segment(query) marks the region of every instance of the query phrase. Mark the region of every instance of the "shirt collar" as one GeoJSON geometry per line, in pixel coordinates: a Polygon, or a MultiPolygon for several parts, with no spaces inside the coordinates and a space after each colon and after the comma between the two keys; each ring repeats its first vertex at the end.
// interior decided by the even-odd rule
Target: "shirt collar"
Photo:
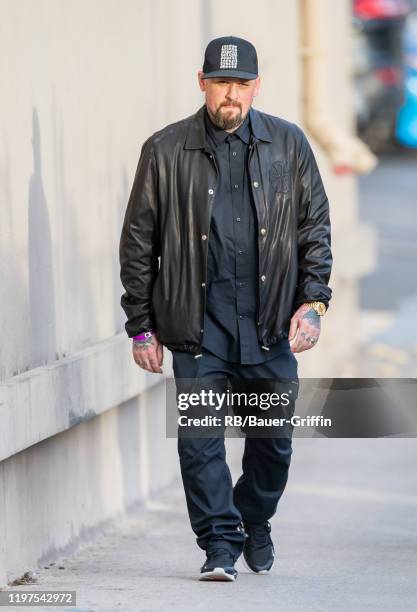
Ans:
{"type": "Polygon", "coordinates": [[[223,143],[229,135],[234,135],[238,136],[241,140],[249,145],[251,133],[250,122],[250,113],[248,112],[242,124],[234,132],[230,133],[223,129],[218,127],[212,122],[210,118],[206,106],[205,108],[204,114],[205,126],[207,131],[215,143],[216,147],[223,143]]]}

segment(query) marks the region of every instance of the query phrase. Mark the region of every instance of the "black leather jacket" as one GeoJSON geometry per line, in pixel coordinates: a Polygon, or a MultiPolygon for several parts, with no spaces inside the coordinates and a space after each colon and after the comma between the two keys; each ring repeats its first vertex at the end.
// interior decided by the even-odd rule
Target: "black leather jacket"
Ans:
{"type": "MultiPolygon", "coordinates": [[[[121,279],[125,292],[121,298],[121,304],[127,316],[126,331],[130,338],[149,328],[155,330],[159,340],[170,349],[201,353],[205,304],[207,256],[212,204],[215,197],[218,172],[214,158],[206,142],[203,105],[195,114],[155,132],[143,144],[125,215],[120,242],[121,279]]],[[[328,305],[332,292],[328,285],[332,263],[330,232],[329,204],[312,150],[302,130],[295,124],[253,108],[249,110],[254,134],[251,141],[248,166],[258,223],[258,338],[265,347],[288,335],[291,316],[303,302],[317,300],[328,305]]]]}

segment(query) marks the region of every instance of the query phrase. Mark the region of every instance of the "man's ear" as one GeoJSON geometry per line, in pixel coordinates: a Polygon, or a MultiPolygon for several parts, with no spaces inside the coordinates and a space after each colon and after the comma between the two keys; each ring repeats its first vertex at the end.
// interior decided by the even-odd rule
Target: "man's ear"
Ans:
{"type": "Polygon", "coordinates": [[[256,79],[256,83],[254,91],[254,97],[258,95],[261,83],[261,78],[259,75],[256,79]]]}
{"type": "Polygon", "coordinates": [[[199,70],[198,73],[198,80],[201,92],[206,90],[205,86],[205,82],[204,79],[200,78],[204,75],[204,72],[201,70],[199,70]]]}

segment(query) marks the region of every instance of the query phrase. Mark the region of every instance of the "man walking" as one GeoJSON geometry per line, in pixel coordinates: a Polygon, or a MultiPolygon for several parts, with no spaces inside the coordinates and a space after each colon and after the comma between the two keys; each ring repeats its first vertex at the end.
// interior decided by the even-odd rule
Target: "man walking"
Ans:
{"type": "MultiPolygon", "coordinates": [[[[261,381],[275,389],[272,380],[279,379],[298,384],[296,353],[313,348],[319,339],[321,319],[331,299],[330,279],[331,265],[329,204],[312,150],[302,130],[294,124],[251,107],[260,87],[256,49],[250,42],[233,36],[213,39],[206,48],[203,68],[198,74],[199,87],[205,93],[205,103],[195,114],[155,132],[143,144],[124,220],[120,243],[121,278],[125,291],[120,302],[127,316],[126,331],[133,340],[134,361],[148,372],[162,372],[163,345],[173,352],[173,367],[178,389],[184,388],[182,381],[215,379],[216,386],[238,388],[250,392],[261,381]]],[[[191,527],[207,557],[198,577],[203,580],[236,580],[235,564],[241,553],[248,568],[255,573],[268,573],[273,565],[275,553],[270,524],[287,481],[292,450],[290,434],[264,437],[246,436],[241,476],[233,487],[226,460],[224,437],[179,436],[177,445],[191,527]]]]}

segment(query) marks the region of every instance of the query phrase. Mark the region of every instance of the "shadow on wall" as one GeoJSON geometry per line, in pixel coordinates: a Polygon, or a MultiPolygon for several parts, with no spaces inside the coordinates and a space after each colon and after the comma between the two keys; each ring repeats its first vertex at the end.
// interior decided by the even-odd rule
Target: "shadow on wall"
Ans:
{"type": "Polygon", "coordinates": [[[0,297],[0,327],[2,331],[2,339],[0,345],[0,381],[28,369],[29,351],[24,339],[27,332],[27,327],[24,323],[20,324],[20,334],[16,333],[16,322],[23,322],[25,318],[27,306],[26,302],[27,298],[25,279],[22,273],[22,266],[16,250],[16,240],[14,232],[13,213],[12,163],[9,144],[6,134],[3,133],[1,138],[0,173],[0,201],[2,205],[0,228],[0,266],[1,270],[0,297]]]}
{"type": "MultiPolygon", "coordinates": [[[[82,195],[78,201],[74,194],[75,187],[71,170],[72,161],[67,154],[66,132],[69,128],[62,106],[54,88],[52,92],[51,132],[52,132],[55,189],[54,194],[55,205],[57,210],[56,231],[59,241],[57,245],[60,277],[57,281],[61,297],[60,312],[63,323],[60,330],[57,358],[65,357],[92,344],[96,340],[99,314],[97,310],[100,296],[96,288],[96,281],[101,263],[100,255],[95,256],[92,252],[90,240],[94,239],[91,230],[91,218],[89,212],[83,214],[84,208],[88,209],[89,205],[88,196],[82,195]]],[[[83,194],[87,192],[89,184],[85,181],[83,194]]],[[[89,163],[87,158],[84,163],[89,163]]]]}
{"type": "Polygon", "coordinates": [[[124,291],[120,278],[119,247],[121,232],[128,201],[130,190],[128,175],[125,167],[123,166],[122,170],[121,185],[117,200],[115,226],[116,234],[114,239],[116,248],[113,260],[113,280],[114,302],[114,324],[115,334],[125,332],[125,325],[126,317],[120,303],[121,297],[124,291]]]}
{"type": "Polygon", "coordinates": [[[35,107],[32,114],[32,139],[34,170],[29,183],[28,212],[28,246],[29,268],[29,301],[31,324],[31,367],[36,367],[56,358],[56,313],[52,261],[52,250],[50,224],[42,177],[42,172],[39,117],[35,107]]]}

